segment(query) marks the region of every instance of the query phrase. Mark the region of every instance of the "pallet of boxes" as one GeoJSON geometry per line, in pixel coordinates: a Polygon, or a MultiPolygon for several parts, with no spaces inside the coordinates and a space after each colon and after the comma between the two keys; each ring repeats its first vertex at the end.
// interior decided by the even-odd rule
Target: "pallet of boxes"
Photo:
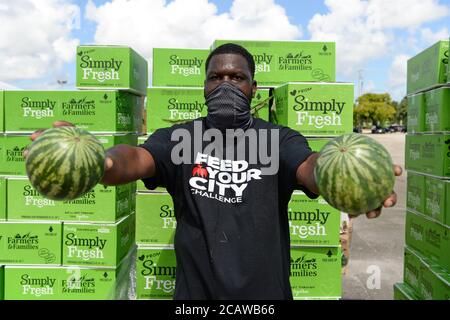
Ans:
{"type": "Polygon", "coordinates": [[[440,41],[409,60],[407,66],[407,85],[408,103],[407,132],[405,148],[405,166],[407,170],[407,207],[405,229],[404,269],[403,282],[394,285],[394,300],[450,300],[450,83],[445,84],[449,79],[447,72],[448,63],[449,41],[440,41]]]}
{"type": "Polygon", "coordinates": [[[135,254],[134,236],[135,230],[135,200],[136,182],[115,187],[98,185],[82,197],[71,201],[53,201],[44,198],[33,189],[26,176],[23,152],[31,142],[28,136],[36,130],[51,127],[55,120],[65,120],[94,134],[103,145],[105,149],[117,144],[137,145],[137,136],[142,130],[142,117],[147,84],[147,62],[130,48],[125,47],[89,46],[78,46],[77,51],[77,87],[84,90],[58,91],[0,91],[0,113],[5,116],[1,119],[0,154],[0,264],[5,266],[1,268],[0,285],[4,284],[3,298],[10,300],[79,300],[128,299],[133,288],[130,266],[135,254]]]}
{"type": "MultiPolygon", "coordinates": [[[[212,45],[212,49],[226,42],[232,42],[244,46],[254,57],[256,64],[255,79],[258,83],[258,89],[253,99],[251,108],[254,116],[288,126],[306,135],[312,148],[318,151],[331,137],[352,131],[353,97],[353,84],[335,84],[335,43],[295,41],[249,41],[217,40],[212,45]]],[[[301,193],[295,193],[289,205],[289,220],[291,235],[291,283],[295,299],[339,299],[341,295],[341,283],[342,261],[347,261],[351,231],[348,216],[331,207],[320,197],[314,200],[301,193]],[[343,256],[341,242],[345,252],[343,256]]],[[[150,136],[156,129],[198,118],[207,114],[203,90],[205,75],[205,62],[210,50],[153,48],[153,85],[147,91],[147,130],[150,136]]],[[[149,192],[142,182],[138,182],[136,213],[136,239],[138,250],[136,262],[138,299],[172,299],[175,287],[176,258],[173,249],[173,238],[176,226],[173,203],[169,194],[162,188],[149,192]]],[[[140,137],[140,144],[148,137],[140,137]]]]}

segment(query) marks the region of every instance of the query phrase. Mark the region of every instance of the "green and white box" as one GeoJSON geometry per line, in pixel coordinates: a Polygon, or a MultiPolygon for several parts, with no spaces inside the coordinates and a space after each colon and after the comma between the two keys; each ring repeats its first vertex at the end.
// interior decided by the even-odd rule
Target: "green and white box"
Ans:
{"type": "Polygon", "coordinates": [[[36,191],[26,177],[18,177],[14,178],[8,178],[7,189],[7,220],[42,220],[65,221],[97,222],[102,223],[113,223],[135,210],[130,196],[133,189],[132,183],[116,186],[106,186],[98,184],[91,190],[81,197],[70,201],[56,201],[45,198],[36,191]]]}
{"type": "Polygon", "coordinates": [[[272,121],[281,125],[287,126],[297,131],[306,136],[338,136],[347,133],[351,133],[353,130],[354,85],[349,83],[288,83],[279,87],[275,88],[275,94],[276,118],[272,121]]]}
{"type": "Polygon", "coordinates": [[[5,290],[4,281],[4,269],[5,267],[0,265],[0,300],[4,300],[4,288],[5,290]]]}
{"type": "Polygon", "coordinates": [[[3,133],[4,131],[4,90],[0,90],[0,133],[3,133]]]}
{"type": "Polygon", "coordinates": [[[424,213],[439,222],[447,226],[450,226],[450,180],[439,179],[427,176],[425,179],[425,209],[424,213]]]}
{"type": "Polygon", "coordinates": [[[407,211],[406,217],[405,234],[405,241],[407,245],[434,263],[438,264],[442,268],[448,272],[450,272],[450,227],[445,226],[421,214],[407,211]]]}
{"type": "Polygon", "coordinates": [[[405,267],[404,272],[405,282],[410,285],[419,298],[419,299],[430,300],[446,300],[450,299],[450,275],[438,265],[419,253],[409,248],[405,248],[405,267]]]}
{"type": "Polygon", "coordinates": [[[311,298],[333,299],[341,297],[342,293],[341,260],[341,251],[340,247],[293,247],[291,250],[291,257],[290,280],[293,295],[294,299],[311,298]]]}
{"type": "MultiPolygon", "coordinates": [[[[204,88],[194,87],[180,87],[176,88],[166,87],[154,87],[148,88],[147,95],[147,125],[148,135],[160,128],[169,127],[174,124],[187,122],[207,115],[207,107],[205,103],[204,92],[204,88]]],[[[252,113],[255,116],[267,121],[269,117],[269,106],[270,100],[269,93],[269,89],[258,89],[251,103],[252,113]]]]}
{"type": "Polygon", "coordinates": [[[210,51],[206,49],[153,48],[153,62],[152,85],[155,86],[192,87],[202,87],[206,78],[205,63],[210,51]]]}
{"type": "Polygon", "coordinates": [[[135,132],[137,125],[133,122],[137,121],[135,114],[143,102],[141,98],[133,94],[116,90],[40,91],[30,91],[18,90],[18,91],[5,91],[5,132],[12,133],[32,132],[44,128],[51,128],[53,121],[64,120],[72,123],[78,127],[94,133],[135,132]]]}
{"type": "Polygon", "coordinates": [[[245,47],[253,56],[256,65],[255,78],[259,85],[279,85],[288,81],[315,82],[332,82],[336,81],[336,61],[335,42],[293,41],[264,41],[242,40],[215,40],[212,46],[212,49],[226,43],[234,43],[245,47]]]}
{"type": "Polygon", "coordinates": [[[145,245],[170,246],[174,244],[174,236],[177,222],[175,216],[173,202],[171,196],[167,193],[138,193],[136,199],[136,243],[139,245],[145,245]]]}
{"type": "MultiPolygon", "coordinates": [[[[28,135],[5,135],[4,137],[0,136],[0,175],[21,176],[26,176],[25,160],[23,156],[23,151],[32,143],[28,135]]],[[[137,145],[137,135],[133,134],[117,134],[113,135],[95,135],[102,144],[105,149],[107,149],[118,144],[127,144],[135,146],[137,145]]]]}
{"type": "Polygon", "coordinates": [[[143,246],[138,246],[136,264],[136,291],[137,299],[148,300],[148,299],[155,300],[160,299],[167,300],[172,299],[175,291],[176,279],[176,266],[177,268],[175,252],[173,248],[155,248],[143,246]]]}
{"type": "Polygon", "coordinates": [[[7,198],[7,181],[5,177],[1,177],[0,175],[0,221],[5,220],[6,220],[7,198]]]}
{"type": "Polygon", "coordinates": [[[127,298],[119,295],[120,289],[119,285],[124,285],[120,278],[124,276],[122,270],[124,266],[122,264],[120,268],[107,268],[67,267],[29,266],[7,266],[5,270],[5,282],[8,288],[5,297],[6,300],[105,300],[121,298],[127,298]]]}
{"type": "Polygon", "coordinates": [[[440,41],[408,60],[407,65],[407,95],[428,89],[437,85],[447,83],[447,79],[446,70],[448,63],[449,40],[440,41]]]}
{"type": "Polygon", "coordinates": [[[429,91],[425,93],[425,125],[424,132],[450,132],[450,87],[444,87],[429,91]]]}
{"type": "Polygon", "coordinates": [[[28,135],[14,136],[7,135],[3,136],[0,136],[0,175],[26,175],[25,164],[25,160],[23,156],[23,152],[31,142],[31,141],[28,135]]]}
{"type": "Polygon", "coordinates": [[[77,46],[76,77],[76,86],[80,89],[103,89],[107,88],[114,89],[126,90],[139,95],[145,95],[148,84],[148,67],[146,59],[138,54],[136,51],[131,48],[123,46],[103,46],[99,45],[91,46],[77,46]]]}
{"type": "Polygon", "coordinates": [[[411,170],[429,175],[436,176],[434,177],[450,178],[450,134],[419,134],[415,135],[407,134],[405,144],[405,166],[407,170],[411,170]]]}
{"type": "Polygon", "coordinates": [[[407,180],[406,205],[408,209],[412,209],[416,211],[421,213],[425,213],[425,194],[426,190],[425,183],[425,176],[416,173],[412,171],[407,171],[407,180]]]}
{"type": "Polygon", "coordinates": [[[421,280],[419,287],[419,294],[423,299],[428,300],[450,300],[450,276],[448,271],[443,271],[442,269],[426,260],[422,260],[420,268],[421,280]]]}
{"type": "Polygon", "coordinates": [[[134,242],[134,237],[135,219],[134,215],[130,215],[123,218],[116,223],[112,224],[79,223],[71,222],[63,223],[63,242],[62,246],[63,262],[63,266],[82,266],[105,267],[116,267],[126,255],[134,242]]]}
{"type": "Polygon", "coordinates": [[[419,300],[419,298],[412,288],[406,284],[404,283],[398,283],[394,284],[394,300],[419,300]]]}
{"type": "Polygon", "coordinates": [[[331,206],[321,197],[315,199],[311,199],[301,192],[296,192],[291,197],[288,207],[288,213],[290,232],[290,239],[291,245],[300,246],[340,246],[340,241],[339,237],[340,231],[340,224],[341,218],[340,211],[331,206]]]}
{"type": "Polygon", "coordinates": [[[417,94],[411,95],[406,98],[408,103],[407,108],[407,127],[408,133],[420,133],[425,131],[425,93],[419,93],[417,94]]]}
{"type": "Polygon", "coordinates": [[[57,265],[61,265],[61,249],[62,227],[60,222],[14,222],[4,221],[0,223],[0,263],[11,265],[24,264],[57,265]]]}

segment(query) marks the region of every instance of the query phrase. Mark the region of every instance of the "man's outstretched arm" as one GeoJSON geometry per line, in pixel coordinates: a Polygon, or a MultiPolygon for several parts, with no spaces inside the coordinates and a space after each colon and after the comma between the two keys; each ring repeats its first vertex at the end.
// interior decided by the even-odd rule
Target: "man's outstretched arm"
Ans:
{"type": "MultiPolygon", "coordinates": [[[[120,144],[106,150],[105,169],[104,175],[100,183],[106,185],[118,185],[127,183],[144,178],[148,178],[154,176],[156,171],[154,158],[152,156],[148,151],[140,147],[136,147],[124,144],[120,144]]],[[[68,126],[74,126],[73,124],[65,121],[57,121],[53,123],[53,127],[68,126]]],[[[29,137],[33,141],[45,131],[43,130],[37,130],[29,137]]],[[[27,152],[25,151],[23,156],[27,157],[27,152]]]]}
{"type": "MultiPolygon", "coordinates": [[[[311,192],[315,194],[320,195],[315,179],[314,174],[314,170],[319,153],[312,153],[298,168],[296,172],[296,178],[298,184],[303,186],[311,192]]],[[[392,191],[391,195],[383,201],[379,208],[366,213],[367,218],[374,218],[378,217],[381,213],[382,207],[391,207],[395,205],[397,201],[397,197],[396,193],[392,191]]],[[[402,173],[402,169],[399,165],[394,165],[394,172],[396,176],[400,176],[402,173]]]]}

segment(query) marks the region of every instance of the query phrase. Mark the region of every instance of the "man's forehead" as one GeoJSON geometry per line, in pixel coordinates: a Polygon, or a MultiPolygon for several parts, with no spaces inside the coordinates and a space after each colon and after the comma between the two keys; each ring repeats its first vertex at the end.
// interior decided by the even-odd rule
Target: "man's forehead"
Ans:
{"type": "Polygon", "coordinates": [[[231,53],[225,53],[223,54],[217,54],[212,57],[208,66],[208,70],[209,72],[213,70],[220,69],[239,69],[240,71],[244,71],[249,72],[250,70],[247,60],[243,56],[239,54],[231,53]]]}

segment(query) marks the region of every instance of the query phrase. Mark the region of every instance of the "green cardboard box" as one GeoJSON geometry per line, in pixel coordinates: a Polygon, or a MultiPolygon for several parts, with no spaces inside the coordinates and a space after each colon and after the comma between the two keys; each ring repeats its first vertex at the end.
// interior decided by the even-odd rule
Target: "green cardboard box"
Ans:
{"type": "Polygon", "coordinates": [[[340,211],[331,206],[321,197],[314,199],[308,198],[304,193],[296,192],[291,197],[288,207],[288,214],[290,233],[290,239],[291,245],[300,246],[322,246],[324,247],[339,246],[340,242],[339,233],[340,235],[340,224],[341,218],[340,211]]]}
{"type": "Polygon", "coordinates": [[[134,215],[128,215],[117,222],[113,224],[79,223],[73,222],[66,222],[63,226],[63,242],[62,246],[63,262],[63,266],[72,266],[117,267],[130,249],[134,242],[134,237],[135,219],[134,215]]]}
{"type": "Polygon", "coordinates": [[[86,46],[82,45],[77,47],[76,75],[76,86],[80,89],[114,89],[125,90],[140,95],[145,95],[148,84],[148,67],[146,59],[138,54],[136,51],[131,48],[123,46],[110,46],[92,45],[86,46]]]}
{"type": "Polygon", "coordinates": [[[450,134],[419,134],[415,135],[407,134],[405,144],[405,166],[407,170],[411,170],[433,176],[437,177],[450,178],[450,134]]]}
{"type": "Polygon", "coordinates": [[[450,226],[450,180],[439,179],[427,176],[425,180],[425,186],[426,190],[425,197],[425,214],[431,217],[441,223],[447,226],[450,226]]]}
{"type": "Polygon", "coordinates": [[[323,147],[332,139],[328,138],[309,138],[307,139],[310,149],[311,147],[311,150],[316,152],[320,152],[323,147]]]}
{"type": "Polygon", "coordinates": [[[421,280],[419,288],[420,288],[419,294],[426,300],[450,300],[450,276],[447,272],[443,271],[438,267],[432,264],[427,264],[427,261],[422,261],[420,268],[421,280]]]}
{"type": "Polygon", "coordinates": [[[213,49],[223,44],[231,42],[245,47],[253,56],[256,65],[255,78],[259,85],[278,85],[289,81],[308,82],[336,82],[336,59],[335,42],[293,41],[264,41],[242,40],[225,40],[219,39],[213,42],[212,49],[213,49]]]}
{"type": "Polygon", "coordinates": [[[425,93],[419,93],[407,97],[407,127],[408,133],[421,133],[425,131],[425,93]]]}
{"type": "MultiPolygon", "coordinates": [[[[167,87],[152,87],[147,89],[147,125],[148,135],[160,128],[169,127],[178,123],[182,123],[202,117],[207,116],[207,107],[205,103],[204,92],[203,88],[195,87],[179,87],[175,88],[167,87]]],[[[251,105],[253,115],[267,121],[269,117],[269,105],[270,101],[269,94],[269,89],[258,89],[255,96],[252,100],[251,105]]]]}
{"type": "Polygon", "coordinates": [[[297,131],[306,136],[338,136],[347,133],[351,133],[353,130],[354,85],[347,83],[288,83],[279,87],[275,88],[275,97],[276,117],[272,117],[273,122],[282,125],[287,126],[297,131]]]}
{"type": "Polygon", "coordinates": [[[448,60],[449,40],[440,41],[429,47],[407,61],[407,94],[410,94],[425,90],[437,85],[446,83],[447,81],[446,69],[448,64],[448,60]]]}
{"type": "Polygon", "coordinates": [[[419,253],[448,272],[450,272],[450,255],[448,254],[450,251],[450,227],[445,226],[435,221],[424,215],[407,211],[406,217],[405,234],[405,239],[406,245],[419,253]]]}
{"type": "Polygon", "coordinates": [[[290,281],[294,299],[309,298],[340,298],[342,294],[341,259],[341,251],[340,247],[291,247],[291,258],[290,281]]]}
{"type": "Polygon", "coordinates": [[[176,275],[176,258],[174,250],[171,248],[154,248],[142,246],[139,246],[137,251],[136,268],[136,291],[137,299],[149,299],[153,300],[160,299],[168,300],[172,298],[175,291],[176,275]]]}
{"type": "Polygon", "coordinates": [[[7,181],[5,177],[0,177],[0,221],[5,220],[6,220],[7,197],[7,181]]]}
{"type": "Polygon", "coordinates": [[[61,265],[61,240],[62,236],[61,223],[55,222],[16,222],[2,221],[0,224],[0,264],[16,265],[20,264],[61,265]]]}
{"type": "Polygon", "coordinates": [[[417,295],[419,299],[430,300],[446,300],[450,299],[450,275],[438,265],[435,262],[431,261],[424,256],[410,248],[405,248],[405,282],[409,284],[417,295]]]}
{"type": "Polygon", "coordinates": [[[423,257],[421,254],[407,246],[406,246],[404,250],[404,256],[403,277],[404,283],[415,292],[418,293],[420,292],[420,288],[421,274],[420,275],[421,260],[423,257]]]}
{"type": "MultiPolygon", "coordinates": [[[[23,156],[23,151],[32,143],[28,134],[26,135],[10,135],[0,136],[0,175],[21,176],[26,176],[25,160],[23,156]]],[[[119,134],[115,135],[95,135],[106,149],[118,144],[124,144],[137,145],[137,135],[133,134],[119,134]]]]}
{"type": "Polygon", "coordinates": [[[128,266],[122,263],[118,268],[91,268],[74,266],[69,267],[27,266],[7,266],[5,269],[5,282],[7,286],[5,297],[6,300],[99,300],[122,299],[129,298],[123,294],[123,287],[130,287],[130,281],[125,273],[129,268],[132,262],[128,261],[128,266]]]}
{"type": "Polygon", "coordinates": [[[4,266],[0,266],[0,300],[4,300],[4,288],[5,290],[4,281],[4,266]]]}
{"type": "Polygon", "coordinates": [[[17,135],[13,136],[5,135],[0,137],[0,175],[26,175],[25,164],[25,160],[23,156],[23,152],[31,142],[29,135],[17,135]]]}
{"type": "Polygon", "coordinates": [[[152,85],[156,87],[161,86],[186,87],[202,87],[206,78],[205,63],[210,51],[211,50],[205,49],[153,48],[153,62],[152,85]]]}
{"type": "Polygon", "coordinates": [[[20,90],[16,91],[5,91],[5,132],[12,133],[34,132],[39,129],[51,127],[53,122],[57,120],[64,120],[72,123],[78,127],[94,133],[135,132],[139,114],[135,115],[143,102],[142,98],[133,94],[117,90],[39,91],[31,91],[20,90]]]}
{"type": "Polygon", "coordinates": [[[177,222],[175,216],[173,202],[171,196],[166,193],[138,193],[136,199],[136,243],[139,245],[155,245],[160,246],[173,245],[174,241],[174,236],[177,222]]]}
{"type": "Polygon", "coordinates": [[[15,178],[8,178],[7,189],[7,220],[44,220],[113,223],[134,211],[131,195],[133,188],[132,183],[116,186],[106,186],[98,184],[90,191],[80,198],[68,201],[56,201],[45,198],[36,191],[26,177],[19,177],[15,178]]]}
{"type": "Polygon", "coordinates": [[[3,133],[5,129],[4,128],[4,90],[0,90],[0,133],[3,133]]]}
{"type": "Polygon", "coordinates": [[[421,213],[425,213],[425,194],[426,190],[425,183],[425,176],[416,173],[412,171],[407,171],[407,184],[406,201],[406,205],[408,209],[412,209],[416,211],[421,213]]]}
{"type": "Polygon", "coordinates": [[[425,132],[450,132],[450,87],[444,87],[425,92],[425,132]]]}
{"type": "Polygon", "coordinates": [[[408,284],[402,283],[397,283],[395,284],[394,285],[394,300],[419,300],[419,298],[412,288],[407,285],[408,284]]]}

